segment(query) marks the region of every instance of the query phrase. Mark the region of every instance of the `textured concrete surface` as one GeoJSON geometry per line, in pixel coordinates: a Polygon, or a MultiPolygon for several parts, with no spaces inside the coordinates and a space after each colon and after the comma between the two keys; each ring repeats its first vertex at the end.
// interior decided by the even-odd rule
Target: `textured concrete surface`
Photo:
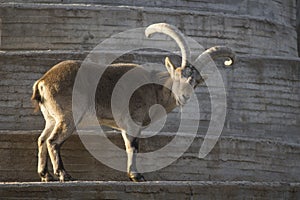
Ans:
{"type": "MultiPolygon", "coordinates": [[[[100,1],[94,0],[29,0],[25,2],[21,0],[0,0],[0,164],[0,199],[134,199],[300,199],[300,145],[299,133],[300,127],[300,61],[297,57],[297,29],[299,38],[300,17],[296,18],[296,9],[300,10],[296,0],[175,0],[144,1],[140,0],[104,0],[100,1]],[[167,22],[178,26],[180,30],[197,41],[206,48],[216,45],[226,45],[232,47],[239,55],[237,64],[231,69],[220,68],[226,86],[228,102],[228,112],[224,130],[216,146],[206,158],[198,159],[198,152],[210,119],[210,105],[209,94],[205,86],[197,90],[201,113],[197,138],[186,152],[175,163],[158,171],[145,174],[146,179],[152,182],[135,184],[127,181],[126,173],[111,169],[98,161],[84,147],[77,135],[73,135],[63,146],[62,155],[66,168],[79,182],[62,183],[16,182],[17,181],[40,181],[36,172],[37,160],[37,138],[40,132],[32,129],[42,129],[44,123],[40,114],[34,114],[30,100],[32,83],[53,65],[60,61],[68,59],[83,60],[89,51],[102,41],[114,34],[132,28],[144,26],[157,22],[167,22]]],[[[141,152],[147,152],[159,149],[171,140],[178,128],[178,111],[169,114],[164,131],[169,132],[141,141],[141,152]]],[[[141,52],[123,56],[118,60],[141,63],[161,63],[165,54],[152,54],[141,52]]],[[[110,132],[109,137],[114,144],[124,148],[121,136],[110,132]]],[[[187,107],[191,112],[190,121],[194,118],[193,108],[187,107]]],[[[125,161],[125,154],[118,157],[125,161]]],[[[99,148],[99,154],[103,153],[103,149],[99,148]]],[[[175,152],[178,146],[173,146],[175,152]]]]}
{"type": "MultiPolygon", "coordinates": [[[[225,69],[219,64],[227,92],[228,110],[225,127],[223,135],[234,135],[242,137],[265,138],[279,138],[285,141],[300,143],[298,135],[300,126],[299,118],[300,112],[300,60],[296,58],[268,57],[249,56],[238,56],[238,62],[232,69],[225,69]]],[[[33,83],[55,64],[60,61],[67,59],[72,59],[83,60],[86,54],[60,51],[38,52],[29,51],[31,52],[0,52],[0,59],[1,70],[0,77],[0,107],[1,111],[0,118],[0,129],[5,130],[24,130],[43,129],[44,121],[40,113],[34,113],[30,99],[33,83]]],[[[210,96],[206,86],[196,89],[200,107],[200,126],[198,133],[203,135],[206,131],[210,117],[210,96]]],[[[145,63],[162,63],[165,55],[159,54],[146,55],[140,54],[134,54],[130,55],[125,55],[122,59],[128,62],[145,63]]],[[[177,131],[179,122],[178,111],[169,114],[167,122],[163,131],[177,131]]],[[[193,108],[188,105],[185,107],[190,113],[190,120],[198,120],[192,118],[196,114],[193,108]]]]}
{"type": "MultiPolygon", "coordinates": [[[[66,4],[19,4],[4,3],[0,4],[0,17],[2,20],[2,50],[76,50],[90,50],[95,46],[115,33],[138,27],[144,27],[156,22],[164,22],[175,24],[187,35],[193,38],[206,48],[217,45],[227,45],[233,48],[236,52],[240,53],[279,56],[297,56],[296,10],[295,9],[296,5],[294,0],[284,1],[248,1],[220,4],[219,2],[208,3],[190,2],[182,1],[181,4],[186,5],[186,9],[171,9],[174,3],[170,5],[170,8],[163,8],[159,5],[147,7],[104,5],[66,4]],[[204,11],[196,9],[188,9],[194,5],[199,8],[203,6],[204,11]],[[209,8],[211,6],[219,9],[209,8]]],[[[137,5],[141,6],[142,2],[137,5]]]]}
{"type": "Polygon", "coordinates": [[[296,0],[297,4],[297,8],[296,6],[297,12],[297,16],[296,25],[297,29],[298,41],[298,54],[300,57],[300,1],[298,0],[296,0]]]}
{"type": "MultiPolygon", "coordinates": [[[[240,1],[236,2],[200,1],[155,1],[148,2],[141,8],[142,1],[126,1],[120,0],[113,3],[106,1],[101,3],[111,5],[96,5],[96,1],[72,0],[74,1],[54,1],[50,4],[12,3],[2,2],[0,6],[0,17],[2,21],[2,43],[0,49],[9,51],[0,52],[0,67],[0,130],[43,129],[43,120],[41,116],[32,113],[32,106],[29,100],[33,83],[52,66],[60,61],[67,59],[74,59],[83,60],[87,51],[113,34],[130,28],[143,26],[162,20],[176,25],[186,34],[192,37],[206,47],[224,44],[234,48],[238,53],[248,54],[239,57],[239,61],[233,69],[221,69],[227,90],[228,104],[228,113],[224,134],[246,136],[250,134],[254,137],[270,138],[275,137],[300,143],[297,135],[300,126],[299,119],[300,107],[299,98],[299,60],[295,58],[297,54],[296,45],[296,20],[295,1],[240,1]],[[70,51],[44,51],[49,49],[70,49],[70,51]],[[161,9],[164,5],[173,9],[161,9]],[[30,49],[28,52],[18,50],[30,49]],[[42,51],[32,51],[37,49],[42,49],[42,51]],[[254,56],[250,54],[258,54],[261,56],[254,56]],[[282,55],[276,58],[272,55],[282,55]],[[82,3],[94,3],[88,5],[82,3]],[[123,4],[129,6],[117,6],[123,4]]],[[[201,113],[199,134],[206,130],[210,115],[210,103],[208,89],[203,87],[197,90],[201,113]]],[[[152,55],[134,55],[125,56],[125,61],[145,64],[150,62],[161,63],[164,56],[158,54],[152,55]]],[[[178,115],[175,111],[169,115],[165,131],[177,131],[178,115]]],[[[42,3],[48,3],[51,1],[37,1],[33,0],[27,2],[42,3]]],[[[193,116],[193,108],[186,108],[191,110],[191,119],[193,116]]]]}
{"type": "MultiPolygon", "coordinates": [[[[300,171],[300,144],[288,143],[278,140],[270,140],[230,137],[222,136],[214,148],[206,158],[200,160],[198,157],[199,150],[203,140],[203,136],[197,136],[192,144],[184,154],[177,160],[169,166],[154,172],[145,173],[145,178],[150,181],[215,181],[243,181],[266,182],[300,182],[299,169],[300,171]]],[[[0,165],[0,182],[15,181],[40,181],[37,172],[37,139],[40,131],[0,131],[0,165]]],[[[126,172],[122,172],[109,168],[93,157],[86,149],[77,135],[72,135],[63,146],[61,151],[65,166],[69,173],[78,180],[84,180],[121,181],[128,180],[126,172]]],[[[150,138],[140,140],[140,152],[151,152],[159,149],[169,143],[174,136],[174,133],[162,133],[150,138]]],[[[102,140],[97,138],[102,136],[90,135],[91,141],[98,141],[91,144],[95,152],[108,157],[107,159],[117,159],[123,161],[124,169],[126,165],[126,153],[121,153],[116,156],[112,157],[114,152],[107,152],[107,149],[103,149],[102,140]]],[[[108,136],[113,143],[121,148],[125,148],[121,135],[117,133],[109,133],[108,136]]],[[[160,155],[160,158],[175,156],[172,152],[176,153],[180,147],[180,143],[175,145],[171,145],[171,149],[168,155],[160,155]]],[[[186,135],[182,135],[180,139],[185,140],[192,136],[186,135]]],[[[151,165],[155,166],[161,165],[152,159],[151,165]]]]}
{"type": "Polygon", "coordinates": [[[266,19],[288,23],[294,23],[295,17],[294,18],[295,8],[295,0],[281,0],[277,1],[261,0],[245,0],[241,1],[235,0],[223,0],[225,1],[213,0],[208,1],[206,0],[175,0],[157,0],[153,1],[133,0],[130,1],[126,0],[116,0],[112,1],[108,0],[100,0],[102,1],[94,0],[28,0],[25,2],[21,0],[0,0],[0,2],[6,3],[9,2],[29,3],[66,4],[88,4],[95,5],[99,4],[104,5],[120,6],[121,5],[126,6],[164,8],[171,8],[177,10],[209,11],[230,14],[235,14],[261,17],[266,19]]]}
{"type": "Polygon", "coordinates": [[[276,182],[272,183],[244,182],[170,182],[150,182],[142,183],[90,181],[88,182],[51,183],[0,183],[0,199],[4,199],[6,200],[23,198],[30,199],[70,199],[153,199],[181,199],[228,199],[232,200],[241,199],[250,199],[263,200],[265,199],[280,200],[284,199],[295,200],[300,198],[300,183],[293,183],[285,184],[276,182]]]}

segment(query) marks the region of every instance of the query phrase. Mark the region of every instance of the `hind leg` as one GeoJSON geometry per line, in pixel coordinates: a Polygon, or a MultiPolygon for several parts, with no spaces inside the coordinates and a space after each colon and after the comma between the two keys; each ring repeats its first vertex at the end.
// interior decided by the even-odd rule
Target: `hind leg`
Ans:
{"type": "Polygon", "coordinates": [[[40,177],[42,182],[47,182],[53,180],[53,178],[51,174],[49,173],[47,164],[48,160],[48,153],[46,141],[47,139],[50,135],[53,130],[55,124],[55,120],[51,116],[43,105],[40,105],[41,110],[43,114],[45,121],[45,127],[43,131],[38,139],[38,173],[40,177]]]}
{"type": "MultiPolygon", "coordinates": [[[[72,133],[75,129],[75,126],[71,109],[72,103],[64,99],[60,103],[59,99],[52,99],[51,103],[47,104],[47,109],[52,117],[54,118],[55,122],[54,128],[51,133],[46,142],[48,151],[53,167],[54,174],[58,177],[61,182],[67,181],[69,180],[73,180],[71,176],[65,171],[63,163],[61,158],[60,149],[62,145],[65,141],[72,133]]],[[[48,99],[49,103],[51,101],[48,99]]]]}
{"type": "Polygon", "coordinates": [[[61,157],[60,150],[61,147],[64,142],[71,134],[74,130],[75,127],[73,122],[70,121],[65,119],[58,119],[60,120],[56,120],[56,123],[54,128],[50,136],[47,140],[48,154],[49,152],[50,157],[53,167],[54,174],[60,178],[58,179],[62,182],[70,180],[73,180],[71,176],[65,171],[61,157]]]}

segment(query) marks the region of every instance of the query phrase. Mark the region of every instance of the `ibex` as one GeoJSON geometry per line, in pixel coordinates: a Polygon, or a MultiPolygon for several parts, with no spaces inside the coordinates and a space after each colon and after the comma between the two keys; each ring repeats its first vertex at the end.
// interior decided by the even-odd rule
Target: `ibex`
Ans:
{"type": "MultiPolygon", "coordinates": [[[[159,32],[163,33],[173,38],[180,48],[182,56],[182,62],[180,67],[176,67],[167,56],[165,59],[166,72],[150,72],[138,65],[134,64],[113,64],[107,67],[98,84],[95,97],[95,105],[89,106],[95,106],[98,120],[100,125],[105,125],[121,131],[125,144],[127,155],[127,172],[130,180],[137,182],[145,181],[144,177],[136,169],[135,159],[138,149],[138,139],[142,129],[134,127],[126,120],[126,116],[123,117],[124,121],[117,123],[113,117],[110,103],[114,87],[120,78],[126,73],[133,69],[137,69],[143,79],[153,80],[152,79],[160,80],[163,86],[154,84],[149,84],[139,88],[134,93],[130,101],[129,108],[132,120],[144,126],[149,124],[149,119],[148,112],[152,105],[159,104],[164,107],[167,113],[171,112],[175,107],[185,105],[190,98],[194,88],[195,88],[204,81],[197,69],[188,63],[191,55],[187,42],[182,33],[175,27],[171,25],[163,23],[150,25],[146,30],[146,36],[159,32]]],[[[38,140],[38,173],[41,178],[41,181],[46,182],[53,179],[52,175],[48,172],[47,161],[49,155],[53,166],[54,175],[58,177],[61,182],[69,180],[73,180],[64,168],[60,153],[61,146],[75,129],[76,125],[73,120],[72,107],[72,92],[77,72],[81,66],[81,63],[76,61],[63,61],[51,68],[43,77],[36,81],[33,87],[33,92],[32,99],[39,107],[45,119],[45,127],[38,140]]],[[[235,57],[233,52],[229,48],[220,46],[211,48],[203,52],[204,57],[207,55],[213,58],[224,57],[228,57],[233,63],[235,57]]]]}

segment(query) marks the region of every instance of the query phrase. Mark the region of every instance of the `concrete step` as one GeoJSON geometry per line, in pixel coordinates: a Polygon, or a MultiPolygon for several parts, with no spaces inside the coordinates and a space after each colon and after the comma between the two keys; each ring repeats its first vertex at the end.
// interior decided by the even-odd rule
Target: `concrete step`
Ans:
{"type": "MultiPolygon", "coordinates": [[[[227,93],[227,116],[223,134],[226,136],[240,136],[258,138],[277,138],[289,142],[300,143],[300,140],[298,136],[300,127],[298,117],[300,114],[299,96],[300,90],[300,60],[297,58],[256,56],[252,55],[245,56],[239,55],[238,61],[234,67],[230,69],[226,69],[219,65],[219,69],[222,75],[227,93]]],[[[0,129],[5,130],[30,130],[43,129],[44,121],[40,113],[33,113],[33,107],[30,99],[32,92],[32,85],[38,79],[55,64],[63,60],[71,59],[79,60],[83,60],[89,52],[57,51],[18,51],[14,52],[0,52],[0,107],[1,111],[0,118],[0,129]]],[[[194,120],[200,121],[198,133],[203,135],[206,131],[210,118],[211,111],[210,100],[210,94],[206,87],[201,87],[196,90],[200,108],[200,119],[195,119],[195,110],[187,104],[186,108],[190,113],[189,121],[194,120]]],[[[161,70],[165,70],[162,64],[165,56],[170,54],[150,52],[136,52],[119,57],[118,61],[133,62],[143,64],[151,64],[156,63],[160,64],[161,70]]],[[[176,132],[178,128],[179,118],[178,110],[170,113],[164,131],[171,132],[176,132]]],[[[102,52],[109,56],[112,52],[102,52]]],[[[187,126],[192,126],[192,123],[187,123],[187,126]]]]}
{"type": "MultiPolygon", "coordinates": [[[[150,138],[140,139],[140,153],[155,152],[168,145],[169,151],[160,154],[148,160],[144,159],[143,163],[145,167],[150,166],[158,169],[151,172],[144,173],[146,180],[153,181],[240,181],[267,182],[300,182],[299,169],[300,171],[300,145],[298,144],[284,142],[277,140],[256,139],[239,137],[231,137],[221,136],[213,149],[205,158],[201,159],[198,157],[200,147],[203,142],[204,136],[197,136],[194,138],[189,134],[177,133],[160,133],[150,138]],[[184,142],[191,140],[192,143],[186,151],[178,158],[177,153],[182,150],[184,142]],[[173,163],[163,168],[160,168],[162,164],[161,159],[172,159],[173,163]],[[171,143],[176,134],[181,142],[171,143]]],[[[123,181],[128,180],[126,172],[119,171],[103,164],[107,160],[118,161],[119,168],[126,169],[126,154],[124,150],[108,150],[103,136],[96,133],[87,135],[88,143],[84,140],[81,140],[77,134],[73,134],[66,142],[61,149],[62,157],[66,169],[76,179],[82,181],[123,181]]],[[[37,172],[37,139],[41,131],[0,131],[0,178],[0,182],[17,181],[40,181],[37,172]]],[[[121,136],[118,132],[107,132],[106,135],[113,144],[122,149],[124,149],[124,143],[121,136]]]]}
{"type": "Polygon", "coordinates": [[[264,18],[271,21],[275,21],[282,22],[288,24],[295,24],[295,2],[291,1],[292,0],[286,1],[282,0],[278,1],[268,0],[253,0],[237,1],[233,3],[232,1],[225,1],[221,2],[218,0],[212,0],[208,2],[202,1],[176,0],[178,1],[168,0],[145,1],[139,0],[132,1],[122,0],[113,0],[115,1],[105,0],[98,1],[96,0],[28,0],[25,2],[22,0],[0,0],[0,3],[36,3],[59,4],[84,4],[99,5],[122,6],[144,7],[159,8],[180,10],[197,11],[208,11],[212,12],[230,14],[237,15],[241,15],[254,16],[264,18]]]}
{"type": "Polygon", "coordinates": [[[170,181],[166,182],[162,181],[156,182],[134,183],[128,182],[111,182],[93,181],[81,182],[56,183],[40,183],[32,182],[26,183],[22,182],[8,183],[0,183],[0,199],[10,200],[13,199],[54,199],[135,199],[189,199],[228,199],[232,200],[241,199],[254,199],[259,200],[268,199],[277,200],[286,199],[295,200],[300,198],[300,183],[290,183],[288,184],[276,182],[224,182],[218,181],[214,182],[198,181],[170,181]]]}
{"type": "MultiPolygon", "coordinates": [[[[281,10],[282,5],[286,5],[286,1],[280,0],[281,4],[264,0],[262,3],[256,0],[251,9],[251,15],[245,15],[247,12],[242,11],[226,14],[220,11],[211,10],[209,6],[215,3],[202,3],[198,5],[204,5],[211,12],[203,11],[179,10],[160,7],[147,7],[104,5],[68,4],[39,4],[17,3],[4,3],[0,4],[0,16],[2,23],[2,43],[0,49],[6,50],[90,50],[95,46],[112,35],[130,29],[140,27],[145,27],[151,24],[159,22],[167,22],[175,25],[187,35],[194,39],[206,48],[217,45],[226,45],[232,47],[236,52],[254,54],[280,56],[297,56],[297,37],[295,25],[295,5],[285,6],[283,10],[288,9],[289,12],[282,11],[279,18],[256,14],[258,5],[263,4],[268,7],[277,8],[281,10]]],[[[222,8],[229,11],[233,4],[231,4],[227,9],[225,5],[222,8]]],[[[278,16],[277,11],[273,16],[278,16]]],[[[242,8],[236,4],[237,8],[242,8]]],[[[244,0],[242,4],[247,3],[244,0]]],[[[241,9],[246,9],[247,6],[241,9]]]]}

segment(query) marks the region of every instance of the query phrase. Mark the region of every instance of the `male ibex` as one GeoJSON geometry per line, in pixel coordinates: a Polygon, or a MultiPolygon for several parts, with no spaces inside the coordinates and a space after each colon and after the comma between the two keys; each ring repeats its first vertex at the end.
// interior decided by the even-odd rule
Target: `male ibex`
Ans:
{"type": "MultiPolygon", "coordinates": [[[[128,159],[127,170],[129,178],[133,181],[144,181],[144,178],[136,169],[135,157],[138,149],[138,137],[142,128],[137,128],[126,121],[126,116],[119,118],[125,120],[120,122],[116,122],[112,114],[110,101],[114,87],[120,78],[126,73],[133,69],[137,69],[143,79],[154,80],[160,80],[165,87],[155,84],[144,85],[136,90],[130,100],[129,109],[133,121],[144,126],[149,124],[150,119],[148,112],[152,105],[159,104],[164,107],[167,113],[172,111],[175,107],[185,105],[190,98],[194,88],[204,81],[199,72],[192,66],[187,63],[191,55],[186,41],[182,33],[175,27],[171,25],[162,23],[149,26],[146,30],[146,36],[159,32],[166,34],[175,40],[181,49],[182,59],[182,63],[180,67],[175,67],[167,56],[165,60],[165,66],[168,72],[149,72],[140,66],[133,64],[113,64],[107,67],[100,80],[96,91],[95,100],[95,106],[99,123],[121,131],[125,144],[128,159]]],[[[37,102],[46,122],[45,128],[38,140],[38,173],[43,181],[48,181],[53,178],[48,171],[47,162],[49,155],[53,166],[54,174],[58,177],[60,181],[72,180],[71,176],[65,171],[60,154],[60,148],[63,143],[71,134],[75,129],[76,124],[74,123],[72,111],[72,92],[77,72],[81,66],[80,62],[72,61],[63,61],[52,68],[41,78],[34,83],[32,99],[37,102]]],[[[228,47],[214,47],[205,51],[202,55],[208,55],[213,58],[222,57],[227,57],[234,61],[234,53],[228,47]]]]}

